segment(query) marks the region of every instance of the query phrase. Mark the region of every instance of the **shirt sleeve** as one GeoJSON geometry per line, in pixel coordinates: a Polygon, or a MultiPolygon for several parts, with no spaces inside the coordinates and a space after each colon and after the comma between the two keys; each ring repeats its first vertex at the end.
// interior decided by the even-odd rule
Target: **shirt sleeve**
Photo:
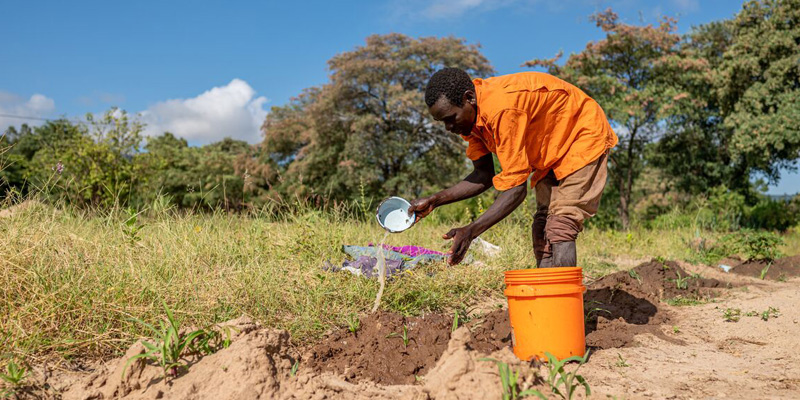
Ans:
{"type": "Polygon", "coordinates": [[[468,145],[466,151],[466,155],[470,160],[475,161],[488,154],[490,154],[490,152],[483,142],[479,138],[472,136],[466,136],[462,135],[462,139],[468,142],[468,145]]]}
{"type": "Polygon", "coordinates": [[[496,152],[502,171],[493,178],[493,186],[500,191],[504,191],[520,185],[526,182],[533,169],[530,164],[526,144],[526,133],[529,119],[526,113],[520,110],[508,109],[500,112],[494,120],[493,128],[496,146],[496,152]]]}

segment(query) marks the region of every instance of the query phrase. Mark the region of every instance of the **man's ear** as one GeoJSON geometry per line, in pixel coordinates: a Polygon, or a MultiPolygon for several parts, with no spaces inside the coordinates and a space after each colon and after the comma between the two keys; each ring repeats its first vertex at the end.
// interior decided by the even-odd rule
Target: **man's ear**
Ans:
{"type": "Polygon", "coordinates": [[[476,95],[474,91],[472,90],[466,90],[464,93],[463,97],[463,101],[465,104],[468,103],[473,106],[477,105],[476,104],[476,95]]]}

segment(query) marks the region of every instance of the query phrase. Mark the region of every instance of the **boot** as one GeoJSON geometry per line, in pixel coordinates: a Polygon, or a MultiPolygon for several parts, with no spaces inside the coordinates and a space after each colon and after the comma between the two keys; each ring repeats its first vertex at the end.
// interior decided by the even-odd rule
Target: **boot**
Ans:
{"type": "Polygon", "coordinates": [[[573,267],[577,266],[577,262],[576,241],[569,241],[567,242],[551,243],[553,256],[552,257],[552,267],[573,267]]]}
{"type": "Polygon", "coordinates": [[[547,268],[554,267],[553,262],[553,257],[548,257],[544,258],[537,258],[537,267],[540,268],[547,268]]]}

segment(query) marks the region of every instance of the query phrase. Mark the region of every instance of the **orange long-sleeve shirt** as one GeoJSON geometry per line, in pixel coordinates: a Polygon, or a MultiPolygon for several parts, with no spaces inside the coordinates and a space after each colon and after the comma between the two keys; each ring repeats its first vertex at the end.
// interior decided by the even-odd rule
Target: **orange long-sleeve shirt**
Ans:
{"type": "Polygon", "coordinates": [[[503,171],[494,177],[493,184],[497,190],[504,191],[524,183],[533,172],[530,185],[534,185],[552,169],[559,180],[597,159],[608,149],[616,146],[618,140],[600,106],[580,89],[547,73],[526,72],[483,79],[475,79],[478,115],[476,123],[470,135],[461,137],[468,142],[467,155],[472,161],[490,153],[495,153],[503,171]]]}

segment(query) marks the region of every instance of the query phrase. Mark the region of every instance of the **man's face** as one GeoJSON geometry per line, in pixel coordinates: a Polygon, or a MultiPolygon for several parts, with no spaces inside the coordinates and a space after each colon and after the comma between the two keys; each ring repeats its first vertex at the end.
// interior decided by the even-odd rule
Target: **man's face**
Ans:
{"type": "Polygon", "coordinates": [[[468,91],[464,97],[463,105],[459,107],[453,104],[443,95],[434,105],[429,108],[429,111],[435,120],[444,122],[446,130],[452,133],[462,135],[470,135],[473,127],[475,123],[477,114],[476,110],[474,93],[468,91]]]}

